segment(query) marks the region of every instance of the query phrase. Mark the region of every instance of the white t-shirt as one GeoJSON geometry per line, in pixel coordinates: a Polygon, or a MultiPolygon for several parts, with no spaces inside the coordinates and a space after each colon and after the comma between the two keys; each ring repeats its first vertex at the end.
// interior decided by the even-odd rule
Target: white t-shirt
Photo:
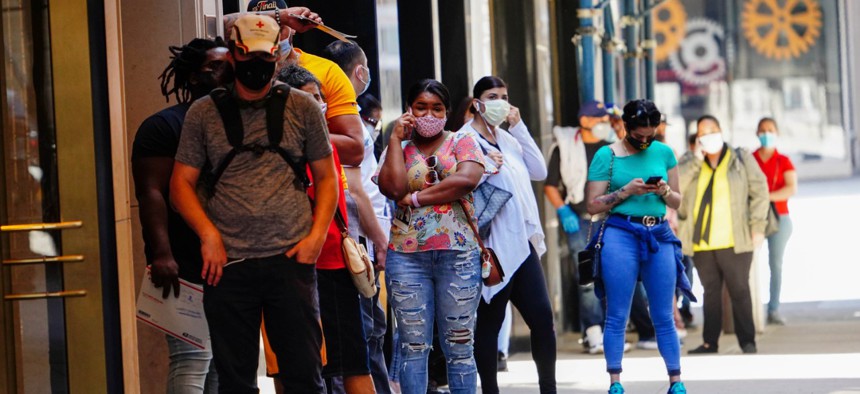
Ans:
{"type": "MultiPolygon", "coordinates": [[[[372,180],[372,176],[377,172],[378,162],[374,154],[374,141],[372,137],[373,127],[363,121],[364,158],[360,165],[362,180],[362,185],[370,200],[384,234],[389,234],[391,216],[390,209],[386,197],[382,195],[377,185],[372,180]]],[[[370,255],[373,256],[373,246],[371,242],[368,242],[368,250],[370,255]]]]}

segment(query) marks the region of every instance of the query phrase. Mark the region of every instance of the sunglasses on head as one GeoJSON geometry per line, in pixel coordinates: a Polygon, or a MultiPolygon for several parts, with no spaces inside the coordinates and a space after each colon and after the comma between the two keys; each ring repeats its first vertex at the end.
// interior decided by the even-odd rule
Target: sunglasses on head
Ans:
{"type": "Polygon", "coordinates": [[[643,126],[656,126],[660,124],[663,117],[662,113],[655,108],[649,108],[643,103],[638,103],[636,113],[631,116],[631,123],[643,126]]]}

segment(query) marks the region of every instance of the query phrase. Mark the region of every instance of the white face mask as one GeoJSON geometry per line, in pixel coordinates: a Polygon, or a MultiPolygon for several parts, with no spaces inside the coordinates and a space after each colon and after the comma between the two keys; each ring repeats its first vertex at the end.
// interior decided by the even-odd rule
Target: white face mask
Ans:
{"type": "Polygon", "coordinates": [[[610,135],[614,135],[614,130],[608,122],[601,122],[592,127],[591,131],[593,136],[601,140],[609,140],[610,135]]]}
{"type": "Polygon", "coordinates": [[[496,100],[479,101],[484,105],[485,111],[481,114],[484,120],[493,127],[497,127],[506,120],[511,107],[508,101],[500,99],[494,99],[496,100]]]}
{"type": "Polygon", "coordinates": [[[714,154],[718,153],[722,150],[724,143],[723,138],[721,133],[715,133],[702,136],[698,138],[700,144],[701,144],[703,152],[710,154],[714,154]]]}

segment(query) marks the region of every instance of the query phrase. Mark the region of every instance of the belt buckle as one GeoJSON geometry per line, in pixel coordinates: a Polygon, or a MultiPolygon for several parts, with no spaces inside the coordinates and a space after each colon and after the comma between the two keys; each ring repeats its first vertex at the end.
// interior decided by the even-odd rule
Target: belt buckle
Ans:
{"type": "Polygon", "coordinates": [[[657,223],[657,217],[651,216],[643,216],[642,219],[642,224],[646,226],[647,227],[652,227],[656,225],[657,223]]]}

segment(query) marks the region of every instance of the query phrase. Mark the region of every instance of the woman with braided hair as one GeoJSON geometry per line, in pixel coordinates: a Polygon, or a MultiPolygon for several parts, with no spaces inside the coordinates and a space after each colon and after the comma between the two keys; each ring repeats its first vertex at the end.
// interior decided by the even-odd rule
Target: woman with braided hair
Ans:
{"type": "MultiPolygon", "coordinates": [[[[227,48],[222,39],[211,40],[195,38],[183,47],[170,46],[171,60],[160,77],[162,93],[168,102],[173,95],[178,103],[151,116],[142,123],[135,137],[132,153],[132,168],[137,198],[140,204],[139,213],[145,245],[145,253],[155,287],[163,288],[163,298],[180,296],[179,278],[201,285],[202,262],[199,239],[176,212],[169,208],[167,199],[169,182],[184,120],[192,101],[206,95],[213,89],[232,80],[232,70],[226,60],[227,48]]],[[[166,336],[170,360],[167,388],[168,394],[203,393],[215,393],[218,389],[218,381],[214,366],[211,350],[202,350],[172,336],[166,336]]]]}

